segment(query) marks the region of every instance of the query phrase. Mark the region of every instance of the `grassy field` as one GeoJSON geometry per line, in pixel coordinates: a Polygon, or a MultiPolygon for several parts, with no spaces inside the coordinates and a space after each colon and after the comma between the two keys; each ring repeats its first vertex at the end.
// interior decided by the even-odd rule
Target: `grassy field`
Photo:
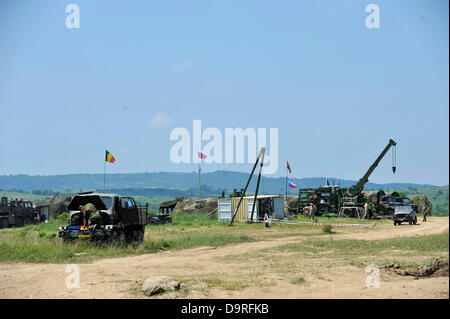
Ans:
{"type": "MultiPolygon", "coordinates": [[[[37,225],[32,225],[20,228],[3,229],[0,233],[0,261],[21,262],[45,262],[60,263],[76,261],[81,262],[89,262],[101,258],[107,258],[158,252],[159,250],[182,249],[204,246],[220,246],[229,244],[256,241],[289,236],[311,236],[324,234],[320,228],[304,225],[296,225],[274,224],[271,228],[266,228],[259,224],[234,223],[232,227],[225,223],[219,223],[215,217],[211,217],[204,214],[194,214],[174,213],[173,218],[173,224],[169,224],[156,226],[152,225],[147,225],[144,243],[137,247],[115,247],[96,245],[86,242],[64,245],[60,243],[57,237],[58,227],[67,224],[67,219],[60,219],[37,225]]],[[[339,219],[318,218],[319,221],[326,221],[335,222],[339,219]]],[[[360,222],[359,220],[345,219],[345,222],[360,222]]]]}
{"type": "MultiPolygon", "coordinates": [[[[268,250],[259,251],[250,255],[237,255],[227,256],[223,258],[233,261],[241,259],[271,260],[272,256],[281,254],[289,257],[283,259],[287,264],[284,268],[289,268],[289,260],[306,256],[313,258],[317,256],[334,258],[336,263],[356,263],[367,257],[378,256],[383,263],[394,260],[404,263],[400,257],[415,255],[426,254],[434,256],[438,253],[448,251],[448,234],[399,239],[367,241],[332,240],[329,232],[313,226],[296,224],[292,225],[277,223],[268,228],[264,227],[260,224],[235,223],[232,227],[225,223],[218,223],[215,217],[211,217],[204,214],[193,214],[175,213],[173,217],[173,224],[147,226],[144,243],[139,246],[118,247],[94,244],[87,242],[62,245],[57,238],[58,226],[68,224],[65,219],[54,220],[48,223],[27,226],[22,228],[3,229],[0,233],[0,262],[45,262],[56,263],[79,262],[92,262],[99,259],[153,253],[163,250],[192,248],[202,246],[221,246],[230,244],[266,240],[275,238],[301,236],[306,239],[294,244],[284,245],[268,250]],[[322,235],[327,238],[321,239],[322,235]]],[[[364,221],[348,218],[344,219],[318,217],[317,222],[343,223],[374,223],[374,220],[364,221]]],[[[390,226],[391,220],[381,219],[376,221],[377,227],[390,226]]],[[[353,228],[351,232],[364,232],[363,228],[353,228]]],[[[340,231],[333,228],[330,233],[338,235],[340,231]]]]}

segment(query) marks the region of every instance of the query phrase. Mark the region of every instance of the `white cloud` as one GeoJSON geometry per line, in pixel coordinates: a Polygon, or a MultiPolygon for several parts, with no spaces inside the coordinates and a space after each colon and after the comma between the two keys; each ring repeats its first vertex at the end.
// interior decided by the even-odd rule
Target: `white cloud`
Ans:
{"type": "Polygon", "coordinates": [[[176,65],[175,64],[174,70],[178,72],[182,72],[186,70],[192,66],[193,64],[193,62],[191,61],[186,61],[180,64],[176,65]]]}
{"type": "Polygon", "coordinates": [[[168,115],[164,113],[160,112],[158,112],[150,121],[148,124],[148,127],[152,129],[160,129],[165,127],[172,123],[172,118],[168,115]]]}

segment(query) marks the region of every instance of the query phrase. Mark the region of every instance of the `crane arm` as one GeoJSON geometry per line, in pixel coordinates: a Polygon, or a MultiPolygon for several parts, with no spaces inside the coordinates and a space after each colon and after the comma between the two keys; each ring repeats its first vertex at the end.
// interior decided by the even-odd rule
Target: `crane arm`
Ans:
{"type": "Polygon", "coordinates": [[[367,183],[369,177],[378,165],[379,163],[392,146],[396,146],[397,144],[394,140],[390,139],[388,144],[378,157],[370,167],[363,177],[359,180],[357,184],[349,189],[350,195],[355,196],[362,192],[366,183],[367,183]]]}

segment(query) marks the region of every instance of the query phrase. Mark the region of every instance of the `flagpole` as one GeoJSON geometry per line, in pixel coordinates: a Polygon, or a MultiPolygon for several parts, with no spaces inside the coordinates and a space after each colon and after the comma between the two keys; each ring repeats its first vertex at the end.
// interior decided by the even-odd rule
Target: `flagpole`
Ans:
{"type": "MultiPolygon", "coordinates": [[[[106,159],[105,157],[104,166],[104,193],[106,193],[106,159]]],[[[107,151],[105,149],[105,155],[107,151]]]]}
{"type": "Polygon", "coordinates": [[[287,217],[287,196],[288,180],[288,169],[286,165],[286,179],[285,194],[285,217],[287,217]]]}
{"type": "Polygon", "coordinates": [[[200,161],[199,163],[199,191],[200,199],[202,197],[201,192],[201,184],[200,175],[201,171],[200,166],[200,161]]]}

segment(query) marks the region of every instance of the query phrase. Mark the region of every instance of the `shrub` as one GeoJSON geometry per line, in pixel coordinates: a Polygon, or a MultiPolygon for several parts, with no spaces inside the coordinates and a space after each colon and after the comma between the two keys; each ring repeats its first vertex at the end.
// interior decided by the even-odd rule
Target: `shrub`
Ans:
{"type": "Polygon", "coordinates": [[[57,217],[58,220],[62,220],[66,221],[70,216],[68,212],[64,212],[59,215],[57,217]]]}
{"type": "Polygon", "coordinates": [[[325,233],[332,233],[332,226],[330,225],[323,225],[322,227],[322,231],[325,233]]]}

